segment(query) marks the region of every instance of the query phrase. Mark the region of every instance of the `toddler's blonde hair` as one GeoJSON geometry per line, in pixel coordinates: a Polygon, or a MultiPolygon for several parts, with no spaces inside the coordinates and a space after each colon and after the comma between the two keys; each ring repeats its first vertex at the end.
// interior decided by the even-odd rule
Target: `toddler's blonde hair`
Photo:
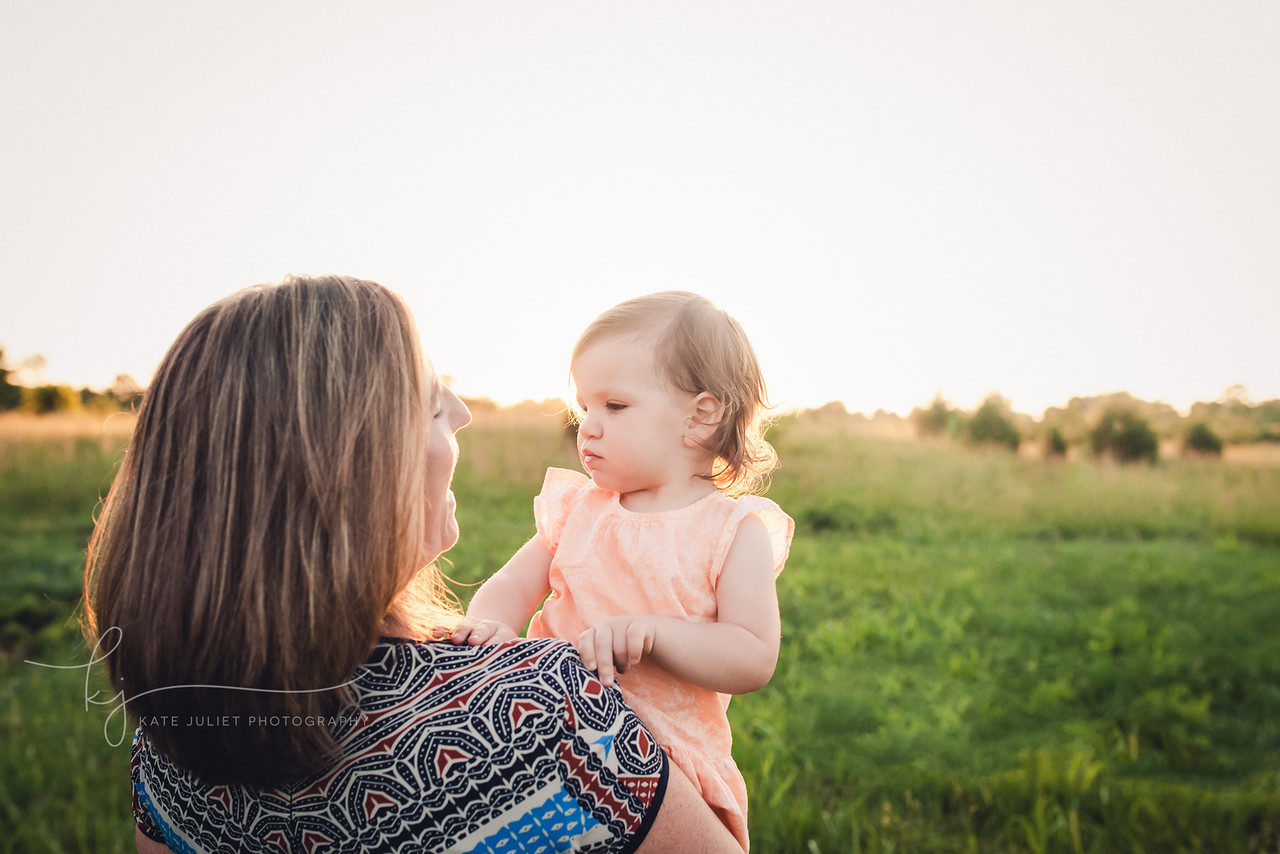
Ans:
{"type": "Polygon", "coordinates": [[[765,383],[754,349],[738,322],[704,296],[685,291],[664,291],[627,300],[602,313],[584,330],[572,349],[571,368],[583,352],[605,338],[616,337],[653,343],[656,368],[660,377],[676,388],[692,395],[708,392],[723,405],[723,416],[706,447],[717,459],[711,480],[726,494],[738,495],[762,492],[772,471],[778,466],[776,452],[764,437],[769,406],[765,383]]]}

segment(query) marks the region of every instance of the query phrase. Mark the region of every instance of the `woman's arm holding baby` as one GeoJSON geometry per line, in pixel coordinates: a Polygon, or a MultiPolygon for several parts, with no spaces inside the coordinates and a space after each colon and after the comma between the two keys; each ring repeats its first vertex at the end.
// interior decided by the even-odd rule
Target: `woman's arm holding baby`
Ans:
{"type": "Polygon", "coordinates": [[[498,643],[518,637],[521,630],[548,593],[551,556],[540,535],[536,534],[507,561],[507,563],[478,589],[470,602],[467,613],[450,634],[452,643],[476,645],[498,643]]]}
{"type": "Polygon", "coordinates": [[[679,678],[708,689],[731,694],[749,693],[766,685],[774,674],[780,643],[780,622],[775,584],[775,566],[768,531],[759,519],[751,515],[742,522],[727,556],[716,590],[718,614],[715,622],[701,623],[677,618],[638,614],[616,616],[583,632],[577,645],[586,667],[596,670],[603,683],[612,684],[614,671],[624,672],[645,656],[679,678]]]}

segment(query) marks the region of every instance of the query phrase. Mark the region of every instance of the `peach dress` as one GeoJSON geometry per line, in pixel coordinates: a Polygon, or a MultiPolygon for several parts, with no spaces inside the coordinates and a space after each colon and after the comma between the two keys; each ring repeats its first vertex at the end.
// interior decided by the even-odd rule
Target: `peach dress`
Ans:
{"type": "MultiPolygon", "coordinates": [[[[773,502],[760,496],[729,497],[714,491],[686,508],[659,512],[632,512],[621,506],[619,494],[601,489],[580,472],[551,468],[534,503],[536,528],[553,556],[550,571],[551,596],[530,623],[528,637],[556,637],[574,641],[588,627],[619,614],[646,613],[712,623],[717,617],[716,584],[741,520],[754,514],[766,525],[772,545],[775,575],[783,569],[794,528],[792,520],[773,502]]],[[[731,697],[685,682],[646,659],[617,679],[627,701],[746,849],[748,845],[746,784],[731,756],[732,737],[726,711],[731,697]]]]}

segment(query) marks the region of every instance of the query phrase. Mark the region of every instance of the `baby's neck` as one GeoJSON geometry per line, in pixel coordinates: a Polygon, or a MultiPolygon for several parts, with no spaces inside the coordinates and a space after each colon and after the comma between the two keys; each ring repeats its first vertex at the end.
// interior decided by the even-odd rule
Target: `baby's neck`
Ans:
{"type": "Polygon", "coordinates": [[[715,485],[708,479],[694,477],[689,481],[629,492],[620,495],[620,503],[625,509],[635,512],[661,512],[680,509],[692,505],[709,494],[717,491],[715,485]]]}

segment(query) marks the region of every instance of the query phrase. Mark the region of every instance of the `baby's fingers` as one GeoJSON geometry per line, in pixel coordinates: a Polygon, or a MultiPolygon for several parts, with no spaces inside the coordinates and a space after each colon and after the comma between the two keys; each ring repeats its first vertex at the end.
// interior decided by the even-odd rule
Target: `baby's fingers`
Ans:
{"type": "Polygon", "coordinates": [[[614,664],[612,632],[606,624],[598,627],[587,629],[579,637],[577,646],[584,665],[590,670],[595,670],[602,683],[610,687],[614,681],[614,664]]]}
{"type": "Polygon", "coordinates": [[[624,668],[619,668],[623,671],[638,664],[643,657],[651,652],[653,644],[653,636],[645,624],[637,620],[629,624],[627,630],[625,638],[625,658],[621,659],[627,664],[624,668]]]}
{"type": "Polygon", "coordinates": [[[490,643],[500,643],[515,636],[513,631],[497,621],[464,619],[454,630],[450,637],[450,641],[456,644],[482,645],[490,643]]]}
{"type": "Polygon", "coordinates": [[[449,634],[448,638],[450,642],[456,645],[460,645],[466,643],[472,634],[476,632],[478,621],[470,618],[463,618],[454,628],[449,634]]]}

